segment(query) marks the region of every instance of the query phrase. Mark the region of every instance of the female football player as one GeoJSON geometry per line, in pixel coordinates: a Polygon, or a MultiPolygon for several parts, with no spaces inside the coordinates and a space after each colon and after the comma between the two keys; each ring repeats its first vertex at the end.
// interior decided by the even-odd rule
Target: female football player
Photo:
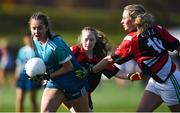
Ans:
{"type": "MultiPolygon", "coordinates": [[[[102,32],[92,27],[88,26],[83,28],[78,38],[77,44],[73,45],[71,48],[71,49],[75,56],[77,60],[81,65],[81,66],[87,70],[98,63],[100,61],[107,55],[109,51],[108,46],[108,39],[107,39],[105,34],[102,32]]],[[[128,73],[120,71],[119,70],[116,66],[112,65],[114,66],[107,66],[109,67],[105,69],[98,73],[88,73],[88,82],[89,88],[88,92],[89,100],[89,106],[92,110],[93,108],[93,103],[91,98],[91,94],[97,87],[100,82],[102,74],[103,74],[108,78],[110,79],[111,77],[115,76],[119,78],[126,79],[128,79],[128,73]]],[[[67,106],[69,108],[70,108],[68,104],[67,106]]],[[[67,104],[66,102],[65,104],[67,104]]]]}
{"type": "Polygon", "coordinates": [[[87,90],[88,86],[87,81],[87,76],[82,79],[78,78],[78,76],[84,76],[84,73],[81,67],[77,62],[70,49],[66,44],[61,38],[61,37],[54,34],[50,31],[50,27],[48,19],[48,17],[44,14],[40,12],[36,12],[30,17],[29,24],[30,30],[33,38],[33,42],[36,56],[43,59],[46,65],[47,69],[47,72],[42,76],[46,79],[50,78],[47,84],[42,96],[41,107],[41,112],[55,112],[64,100],[65,101],[71,101],[74,108],[76,112],[87,112],[89,111],[88,100],[87,90]]]}
{"type": "Polygon", "coordinates": [[[180,51],[180,42],[166,31],[162,26],[154,25],[153,22],[154,19],[152,15],[146,12],[146,11],[142,5],[134,4],[133,5],[129,5],[125,7],[123,13],[121,23],[124,29],[128,34],[113,54],[106,57],[96,65],[92,69],[93,72],[97,72],[107,67],[107,65],[115,63],[121,64],[131,59],[135,60],[143,71],[144,75],[148,75],[151,77],[147,85],[143,96],[139,105],[137,109],[138,112],[151,112],[153,111],[164,102],[169,108],[172,112],[176,112],[180,111],[180,72],[176,68],[176,67],[168,53],[168,51],[173,51],[175,50],[180,51]]]}

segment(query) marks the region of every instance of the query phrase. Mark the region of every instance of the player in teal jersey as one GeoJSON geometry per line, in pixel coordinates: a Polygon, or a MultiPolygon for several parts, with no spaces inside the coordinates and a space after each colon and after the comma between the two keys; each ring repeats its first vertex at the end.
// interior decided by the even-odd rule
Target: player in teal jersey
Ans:
{"type": "Polygon", "coordinates": [[[41,104],[41,112],[55,112],[64,100],[65,101],[71,101],[76,112],[89,112],[88,103],[87,89],[88,90],[87,78],[84,73],[84,72],[81,67],[77,62],[70,49],[63,40],[62,40],[60,36],[57,36],[50,31],[50,28],[48,18],[46,15],[40,12],[36,12],[31,16],[29,21],[29,25],[33,39],[34,48],[36,56],[44,60],[45,63],[47,68],[46,73],[41,77],[46,79],[50,78],[47,83],[46,87],[43,93],[41,104]]]}

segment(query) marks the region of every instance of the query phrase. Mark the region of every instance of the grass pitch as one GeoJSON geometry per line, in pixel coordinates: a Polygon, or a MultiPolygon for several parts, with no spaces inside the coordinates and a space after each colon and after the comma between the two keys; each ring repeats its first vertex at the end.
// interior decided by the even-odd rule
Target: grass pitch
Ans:
{"type": "MultiPolygon", "coordinates": [[[[134,112],[139,102],[144,90],[144,87],[141,86],[140,82],[121,81],[120,83],[122,83],[120,85],[118,84],[113,80],[106,80],[101,82],[99,86],[92,95],[92,97],[94,104],[94,112],[134,112]]],[[[15,110],[15,87],[9,82],[10,83],[6,83],[3,87],[0,87],[0,112],[14,112],[15,110]]],[[[25,112],[31,112],[31,107],[29,97],[29,93],[27,93],[25,100],[25,112]]],[[[154,112],[169,112],[168,108],[163,104],[154,112]]],[[[40,106],[41,97],[43,89],[41,89],[38,93],[38,102],[40,106]]],[[[67,110],[65,108],[61,107],[58,110],[58,112],[67,112],[67,110]]]]}

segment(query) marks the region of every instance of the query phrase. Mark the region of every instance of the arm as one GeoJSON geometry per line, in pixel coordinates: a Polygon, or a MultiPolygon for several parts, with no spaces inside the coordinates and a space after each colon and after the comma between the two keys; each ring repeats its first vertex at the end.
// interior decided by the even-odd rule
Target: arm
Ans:
{"type": "Polygon", "coordinates": [[[50,74],[50,78],[57,77],[57,76],[61,76],[73,70],[73,65],[69,59],[67,62],[63,63],[61,68],[58,70],[50,74]]]}
{"type": "Polygon", "coordinates": [[[13,80],[15,86],[17,83],[17,81],[19,77],[19,68],[20,67],[16,66],[14,74],[14,79],[13,80]]]}
{"type": "Polygon", "coordinates": [[[73,70],[73,65],[70,60],[69,60],[64,63],[60,65],[62,66],[59,66],[59,69],[52,73],[47,73],[36,75],[35,77],[31,78],[28,79],[33,80],[39,82],[42,80],[50,80],[48,79],[56,77],[61,76],[73,70]]]}
{"type": "Polygon", "coordinates": [[[143,75],[139,72],[128,73],[124,71],[120,71],[114,76],[117,78],[121,79],[125,79],[133,81],[138,80],[142,80],[143,79],[143,75]]]}
{"type": "Polygon", "coordinates": [[[59,65],[61,65],[58,70],[57,70],[54,72],[50,74],[50,78],[57,77],[57,76],[61,76],[73,70],[73,68],[74,68],[72,63],[71,60],[72,57],[68,51],[69,50],[64,49],[64,48],[60,46],[56,48],[55,53],[56,57],[58,61],[59,65]]]}
{"type": "Polygon", "coordinates": [[[132,46],[131,48],[132,44],[131,41],[132,37],[131,36],[127,36],[118,47],[112,55],[109,55],[105,57],[97,64],[93,67],[92,71],[96,73],[100,71],[101,71],[109,66],[115,64],[113,63],[118,62],[120,64],[121,64],[131,59],[132,59],[132,50],[131,52],[132,48],[131,50],[132,46]]]}
{"type": "Polygon", "coordinates": [[[93,67],[92,71],[95,73],[96,73],[100,71],[101,71],[110,65],[112,65],[114,63],[113,60],[110,55],[108,56],[107,56],[104,58],[98,63],[94,66],[93,67]]]}
{"type": "Polygon", "coordinates": [[[117,74],[115,76],[116,78],[123,79],[128,79],[128,75],[127,77],[128,73],[127,72],[120,70],[119,70],[117,74]]]}

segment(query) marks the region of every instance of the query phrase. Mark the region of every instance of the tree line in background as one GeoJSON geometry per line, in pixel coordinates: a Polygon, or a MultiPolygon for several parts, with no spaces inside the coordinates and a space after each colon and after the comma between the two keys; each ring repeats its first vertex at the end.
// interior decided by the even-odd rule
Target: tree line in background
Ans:
{"type": "Polygon", "coordinates": [[[138,3],[142,4],[148,8],[152,10],[157,11],[174,12],[179,13],[180,11],[180,6],[179,8],[180,1],[178,0],[143,0],[0,0],[0,4],[8,5],[8,4],[12,5],[21,4],[38,5],[45,6],[65,7],[73,7],[96,8],[103,8],[114,9],[118,9],[125,6],[125,5],[134,3],[138,3]]]}
{"type": "Polygon", "coordinates": [[[142,4],[146,7],[147,10],[155,16],[156,20],[157,23],[166,27],[171,27],[180,25],[180,10],[179,3],[180,5],[180,0],[125,0],[0,0],[0,8],[4,10],[0,10],[0,20],[2,23],[3,28],[0,28],[1,33],[0,34],[4,33],[17,32],[21,29],[22,29],[26,26],[28,18],[32,13],[30,11],[34,11],[34,9],[42,8],[47,8],[48,14],[51,18],[54,18],[52,23],[56,23],[53,28],[57,28],[60,30],[77,30],[77,31],[81,28],[79,27],[85,25],[88,23],[93,26],[97,27],[99,23],[103,23],[105,24],[101,24],[102,30],[105,29],[105,31],[115,32],[119,31],[120,22],[121,18],[121,14],[120,14],[124,6],[135,3],[142,4]],[[81,10],[75,10],[80,8],[91,9],[99,9],[97,10],[91,10],[91,12],[87,11],[83,13],[80,13],[81,10]],[[31,5],[30,9],[28,10],[26,7],[19,10],[18,9],[19,5],[31,5]],[[58,11],[60,12],[49,11],[49,10],[57,8],[58,9],[54,11],[58,11]],[[71,8],[72,12],[68,12],[64,11],[71,8]],[[102,12],[98,12],[98,10],[105,10],[102,12]],[[11,29],[8,28],[9,24],[11,27],[11,29]],[[111,13],[111,11],[113,12],[115,13],[111,13]],[[21,12],[24,11],[23,13],[21,12]]]}

